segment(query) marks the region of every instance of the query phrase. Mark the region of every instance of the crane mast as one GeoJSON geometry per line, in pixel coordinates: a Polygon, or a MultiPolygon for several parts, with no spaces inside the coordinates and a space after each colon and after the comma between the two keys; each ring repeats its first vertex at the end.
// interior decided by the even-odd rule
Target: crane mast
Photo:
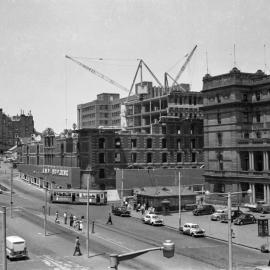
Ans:
{"type": "Polygon", "coordinates": [[[112,84],[126,92],[131,92],[127,88],[118,83],[107,76],[96,70],[86,65],[75,59],[74,58],[67,55],[65,55],[66,58],[71,60],[72,61],[76,63],[82,67],[86,69],[95,75],[112,84]]]}
{"type": "Polygon", "coordinates": [[[177,82],[182,74],[185,70],[193,55],[197,47],[197,44],[192,50],[190,54],[188,56],[184,64],[181,68],[174,80],[172,87],[174,87],[177,83],[177,82]]]}

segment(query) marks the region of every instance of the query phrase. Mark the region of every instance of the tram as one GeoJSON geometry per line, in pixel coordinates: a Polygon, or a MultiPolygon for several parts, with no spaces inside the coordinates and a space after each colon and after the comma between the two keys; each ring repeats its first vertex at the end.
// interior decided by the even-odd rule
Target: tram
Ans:
{"type": "MultiPolygon", "coordinates": [[[[87,195],[87,190],[83,189],[51,189],[50,192],[50,202],[53,203],[60,203],[81,204],[85,204],[87,203],[87,199],[88,193],[87,195]]],[[[101,190],[89,190],[89,204],[98,205],[103,205],[107,204],[107,191],[101,190]]]]}

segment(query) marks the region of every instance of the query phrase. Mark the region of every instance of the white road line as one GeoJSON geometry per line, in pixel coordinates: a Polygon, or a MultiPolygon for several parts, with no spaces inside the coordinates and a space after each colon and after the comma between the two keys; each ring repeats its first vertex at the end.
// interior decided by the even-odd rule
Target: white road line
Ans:
{"type": "Polygon", "coordinates": [[[125,249],[129,251],[133,251],[135,250],[129,249],[130,248],[124,246],[121,242],[117,242],[109,238],[105,238],[97,234],[93,235],[97,238],[99,238],[106,241],[111,243],[115,245],[125,249]]]}

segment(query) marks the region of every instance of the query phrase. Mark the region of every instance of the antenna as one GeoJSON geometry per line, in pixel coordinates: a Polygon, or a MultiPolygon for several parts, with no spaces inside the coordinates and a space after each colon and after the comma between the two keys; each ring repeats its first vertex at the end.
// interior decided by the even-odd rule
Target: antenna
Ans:
{"type": "Polygon", "coordinates": [[[264,43],[264,73],[266,73],[266,46],[264,43]]]}
{"type": "Polygon", "coordinates": [[[236,62],[235,49],[235,43],[234,45],[234,67],[236,67],[236,62]]]}
{"type": "Polygon", "coordinates": [[[65,62],[65,125],[67,130],[67,120],[68,122],[67,115],[67,65],[65,62]]]}
{"type": "Polygon", "coordinates": [[[207,74],[209,74],[209,70],[208,61],[208,53],[206,49],[206,64],[207,70],[207,74]]]}

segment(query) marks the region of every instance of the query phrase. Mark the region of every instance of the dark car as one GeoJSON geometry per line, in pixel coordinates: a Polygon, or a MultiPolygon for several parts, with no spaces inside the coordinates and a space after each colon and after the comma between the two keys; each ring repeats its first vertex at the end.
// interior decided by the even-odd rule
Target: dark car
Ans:
{"type": "MultiPolygon", "coordinates": [[[[238,210],[231,210],[231,221],[233,221],[237,218],[242,214],[244,213],[242,211],[237,209],[238,210]]],[[[221,215],[221,219],[219,220],[222,222],[226,222],[224,223],[228,222],[228,213],[223,213],[225,214],[221,215]]]]}
{"type": "Polygon", "coordinates": [[[197,208],[193,210],[193,215],[197,216],[200,215],[207,215],[211,214],[215,212],[215,209],[213,205],[209,205],[205,204],[206,205],[201,205],[197,207],[197,208]]]}
{"type": "Polygon", "coordinates": [[[248,214],[244,213],[242,214],[237,218],[234,220],[234,224],[237,225],[251,224],[256,223],[256,219],[252,214],[248,214]]]}
{"type": "Polygon", "coordinates": [[[112,209],[112,213],[115,215],[125,217],[123,216],[129,217],[131,215],[129,209],[128,211],[126,207],[113,207],[112,209]]]}

